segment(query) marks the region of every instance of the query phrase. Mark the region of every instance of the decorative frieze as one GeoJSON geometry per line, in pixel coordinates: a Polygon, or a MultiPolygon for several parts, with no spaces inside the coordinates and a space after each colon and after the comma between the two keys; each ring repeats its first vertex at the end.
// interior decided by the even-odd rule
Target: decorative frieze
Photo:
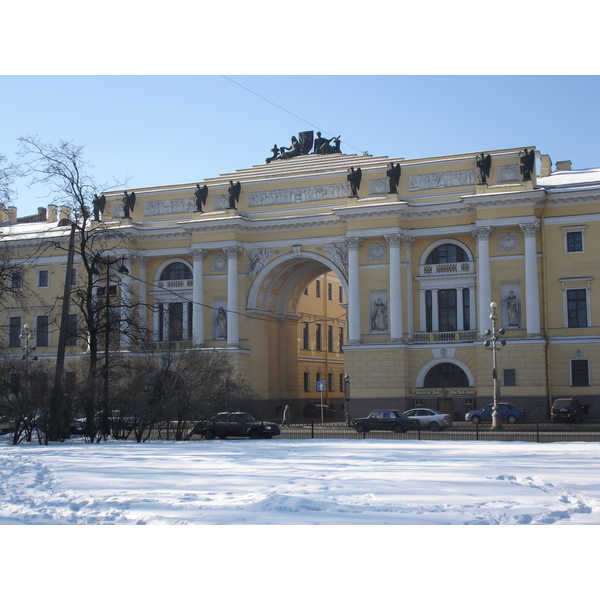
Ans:
{"type": "Polygon", "coordinates": [[[194,198],[186,198],[182,199],[178,199],[146,202],[144,206],[144,216],[154,216],[174,214],[194,212],[196,209],[194,198]]]}
{"type": "Polygon", "coordinates": [[[368,261],[379,261],[387,259],[387,248],[385,243],[377,242],[368,244],[368,261]]]}
{"type": "Polygon", "coordinates": [[[503,183],[516,182],[520,181],[519,174],[520,176],[519,165],[516,164],[512,165],[507,165],[499,166],[497,170],[498,178],[498,183],[503,183]]]}
{"type": "Polygon", "coordinates": [[[450,187],[470,186],[475,185],[475,169],[463,170],[416,175],[409,176],[409,191],[417,191],[431,189],[436,189],[450,187]]]}
{"type": "Polygon", "coordinates": [[[499,236],[499,250],[507,252],[508,251],[519,251],[519,235],[515,231],[510,233],[501,233],[499,236]]]}
{"type": "Polygon", "coordinates": [[[389,194],[389,182],[387,178],[381,179],[376,179],[368,181],[368,191],[369,195],[374,195],[389,194]]]}
{"type": "Polygon", "coordinates": [[[330,184],[300,188],[272,190],[255,192],[250,192],[248,196],[248,206],[251,207],[318,201],[349,197],[350,193],[350,188],[348,182],[330,184]]]}

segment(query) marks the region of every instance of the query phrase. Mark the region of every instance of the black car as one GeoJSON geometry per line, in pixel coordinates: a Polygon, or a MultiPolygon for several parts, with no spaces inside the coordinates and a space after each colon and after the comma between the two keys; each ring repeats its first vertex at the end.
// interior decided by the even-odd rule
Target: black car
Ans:
{"type": "Polygon", "coordinates": [[[417,429],[419,426],[418,420],[405,417],[400,411],[392,410],[375,410],[370,413],[368,417],[353,419],[352,424],[356,431],[360,433],[375,430],[389,430],[398,433],[404,433],[411,429],[417,429]]]}
{"type": "Polygon", "coordinates": [[[250,413],[244,412],[221,412],[203,421],[195,424],[192,433],[203,435],[207,439],[234,437],[248,437],[252,439],[256,439],[260,438],[269,439],[280,433],[280,429],[277,424],[269,422],[256,420],[250,413]]]}
{"type": "Polygon", "coordinates": [[[583,413],[583,407],[575,398],[563,398],[555,400],[551,409],[551,422],[564,421],[570,421],[579,423],[581,421],[583,413]]]}

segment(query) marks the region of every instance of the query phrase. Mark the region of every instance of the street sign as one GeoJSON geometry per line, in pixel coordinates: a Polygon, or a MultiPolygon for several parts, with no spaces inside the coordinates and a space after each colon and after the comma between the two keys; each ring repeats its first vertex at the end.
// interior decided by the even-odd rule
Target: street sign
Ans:
{"type": "Polygon", "coordinates": [[[321,392],[325,391],[325,381],[317,381],[317,391],[321,392]]]}

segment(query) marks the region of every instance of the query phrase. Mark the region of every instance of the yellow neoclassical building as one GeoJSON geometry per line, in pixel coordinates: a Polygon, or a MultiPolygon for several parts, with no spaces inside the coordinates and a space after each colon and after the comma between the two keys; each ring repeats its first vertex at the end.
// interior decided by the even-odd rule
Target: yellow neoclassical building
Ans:
{"type": "MultiPolygon", "coordinates": [[[[501,399],[526,408],[529,418],[546,420],[552,397],[575,396],[592,416],[600,418],[600,337],[598,261],[600,238],[600,169],[573,171],[568,161],[554,165],[549,157],[532,147],[415,159],[313,153],[282,158],[199,182],[133,190],[136,202],[124,208],[124,191],[105,192],[106,204],[96,227],[110,227],[121,238],[113,254],[129,271],[118,280],[123,311],[130,311],[144,337],[157,345],[176,342],[177,347],[219,348],[229,356],[237,371],[262,398],[262,418],[275,417],[287,403],[298,416],[307,403],[325,401],[343,415],[346,392],[352,417],[374,408],[428,406],[462,419],[467,410],[489,403],[493,393],[492,354],[484,345],[493,301],[506,344],[497,354],[501,399]],[[317,390],[317,381],[326,381],[324,397],[317,390]]],[[[64,282],[66,262],[65,251],[45,250],[14,271],[16,284],[24,277],[36,292],[27,306],[3,306],[5,345],[19,355],[18,333],[27,322],[35,333],[38,353],[51,359],[58,342],[58,333],[49,323],[64,282]]],[[[41,239],[67,238],[70,227],[60,226],[61,207],[50,206],[34,218],[19,220],[15,209],[3,207],[1,243],[22,257],[33,251],[41,239]]],[[[125,335],[116,351],[134,356],[142,350],[125,335]]],[[[87,349],[82,344],[67,347],[67,364],[87,349]]],[[[71,276],[77,282],[77,260],[71,276]]]]}

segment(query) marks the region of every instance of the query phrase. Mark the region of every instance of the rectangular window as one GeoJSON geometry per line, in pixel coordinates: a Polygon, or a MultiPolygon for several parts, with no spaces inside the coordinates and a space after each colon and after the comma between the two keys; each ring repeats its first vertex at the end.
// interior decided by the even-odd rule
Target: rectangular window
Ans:
{"type": "Polygon", "coordinates": [[[587,291],[584,289],[572,289],[566,291],[567,299],[567,310],[568,328],[579,328],[588,326],[587,315],[587,291]]]}
{"type": "Polygon", "coordinates": [[[463,288],[462,292],[463,296],[463,329],[468,332],[471,328],[470,317],[470,290],[467,288],[463,288]]]}
{"type": "Polygon", "coordinates": [[[72,268],[71,273],[71,279],[70,284],[73,288],[74,287],[77,285],[77,270],[76,268],[72,268]]]}
{"type": "Polygon", "coordinates": [[[339,352],[343,352],[343,348],[345,341],[345,331],[344,327],[339,327],[339,352]]]}
{"type": "Polygon", "coordinates": [[[433,327],[432,304],[432,293],[430,290],[426,290],[425,295],[426,324],[426,332],[433,332],[433,327]]]}
{"type": "Polygon", "coordinates": [[[317,385],[321,380],[322,382],[322,375],[319,371],[317,374],[316,372],[316,381],[317,385]]]}
{"type": "Polygon", "coordinates": [[[438,331],[447,332],[457,330],[457,298],[456,289],[438,290],[439,327],[438,331]]]}
{"type": "Polygon", "coordinates": [[[515,369],[504,369],[504,386],[515,386],[516,384],[516,373],[515,369]]]}
{"type": "Polygon", "coordinates": [[[159,342],[165,341],[164,340],[164,307],[163,303],[158,303],[158,335],[157,337],[159,342]]]}
{"type": "Polygon", "coordinates": [[[306,296],[309,296],[309,287],[307,286],[304,290],[303,294],[306,296]]]}
{"type": "Polygon", "coordinates": [[[302,329],[302,347],[305,351],[310,349],[310,324],[307,322],[303,322],[302,329]]]}
{"type": "Polygon", "coordinates": [[[328,283],[327,286],[327,297],[328,301],[332,301],[333,299],[333,287],[331,283],[328,283]]]}
{"type": "Polygon", "coordinates": [[[589,377],[589,369],[588,360],[571,360],[571,386],[590,386],[589,377]]]}
{"type": "Polygon", "coordinates": [[[20,345],[21,325],[21,317],[9,317],[9,347],[14,348],[19,348],[21,344],[20,345]]]}
{"type": "Polygon", "coordinates": [[[335,390],[334,379],[334,375],[333,373],[329,373],[328,376],[328,388],[330,392],[334,392],[335,390]]]}
{"type": "Polygon", "coordinates": [[[328,350],[329,352],[333,352],[335,351],[334,346],[334,326],[330,325],[328,327],[328,350]]]}
{"type": "Polygon", "coordinates": [[[73,346],[77,345],[77,336],[78,332],[77,327],[77,314],[69,314],[67,323],[66,332],[66,346],[73,346]]]}
{"type": "Polygon", "coordinates": [[[308,372],[304,372],[304,392],[310,392],[310,373],[308,372]]]}
{"type": "Polygon", "coordinates": [[[49,346],[49,320],[47,315],[41,315],[36,317],[36,345],[39,347],[45,347],[49,346]]]}
{"type": "Polygon", "coordinates": [[[315,342],[316,342],[315,348],[318,352],[322,350],[322,324],[318,323],[316,325],[316,338],[315,342]]]}
{"type": "Polygon", "coordinates": [[[47,270],[41,270],[39,271],[38,272],[38,280],[37,284],[39,288],[44,288],[49,286],[49,271],[47,270]]]}
{"type": "Polygon", "coordinates": [[[343,286],[340,285],[338,289],[338,295],[339,303],[341,304],[345,303],[343,301],[343,286]]]}
{"type": "Polygon", "coordinates": [[[22,288],[23,281],[22,278],[22,272],[17,270],[11,272],[10,277],[10,283],[11,289],[17,290],[22,288]]]}
{"type": "Polygon", "coordinates": [[[566,233],[566,238],[567,252],[583,252],[583,231],[571,231],[566,233]]]}
{"type": "Polygon", "coordinates": [[[316,280],[315,285],[316,294],[316,298],[321,298],[321,282],[320,280],[316,280]]]}

